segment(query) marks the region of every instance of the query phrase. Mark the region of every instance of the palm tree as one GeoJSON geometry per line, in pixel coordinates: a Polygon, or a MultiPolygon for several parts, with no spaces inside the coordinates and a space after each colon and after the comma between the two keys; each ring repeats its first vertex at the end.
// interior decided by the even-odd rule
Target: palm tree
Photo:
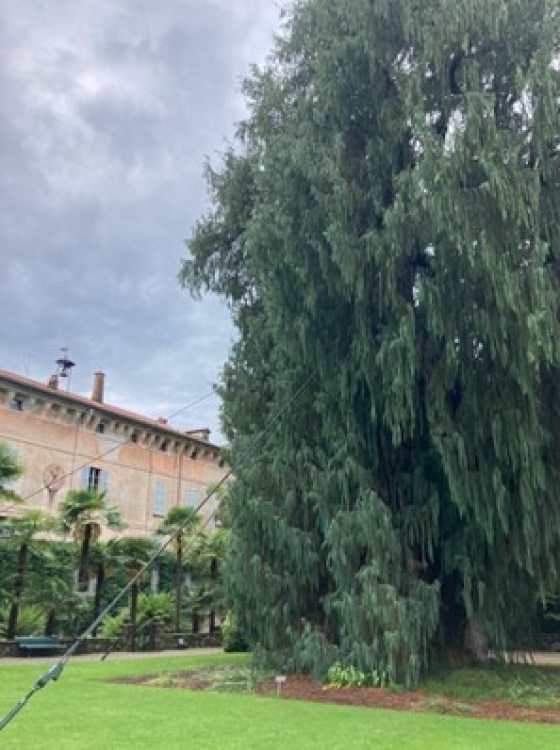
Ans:
{"type": "MultiPolygon", "coordinates": [[[[113,540],[108,543],[111,555],[116,558],[126,571],[129,582],[139,573],[154,551],[153,543],[146,538],[130,537],[117,540],[113,540]]],[[[131,585],[129,605],[129,630],[128,637],[130,650],[134,652],[137,621],[139,584],[139,578],[131,585]]]]}
{"type": "Polygon", "coordinates": [[[219,567],[226,554],[228,531],[224,529],[218,529],[210,533],[199,533],[193,538],[188,550],[188,561],[190,566],[195,572],[196,581],[189,593],[190,605],[193,618],[193,632],[197,632],[200,610],[209,609],[210,623],[210,630],[214,630],[216,626],[216,609],[223,609],[223,595],[222,588],[219,578],[219,567]]]}
{"type": "MultiPolygon", "coordinates": [[[[111,545],[105,544],[99,541],[91,547],[90,560],[90,565],[95,574],[95,592],[94,597],[92,619],[96,620],[100,613],[103,595],[107,578],[111,573],[117,562],[113,554],[111,545]]],[[[92,634],[95,635],[97,631],[97,627],[92,634]]]]}
{"type": "Polygon", "coordinates": [[[16,634],[18,615],[25,586],[30,548],[37,536],[46,532],[55,530],[57,521],[36,509],[26,511],[20,516],[4,521],[3,525],[9,529],[11,542],[16,544],[18,549],[17,556],[17,563],[13,589],[12,600],[9,611],[7,629],[7,639],[12,640],[16,634]]]}
{"type": "Polygon", "coordinates": [[[175,561],[175,606],[174,629],[176,633],[181,632],[181,597],[183,581],[183,550],[185,534],[192,536],[200,526],[201,519],[195,509],[190,507],[173,507],[168,512],[164,520],[157,530],[157,534],[168,536],[174,535],[175,561]]]}
{"type": "Polygon", "coordinates": [[[70,490],[59,511],[60,524],[65,533],[72,532],[76,541],[80,543],[80,553],[78,571],[78,590],[85,590],[87,586],[88,563],[91,545],[98,539],[104,526],[114,530],[122,530],[124,526],[119,509],[115,506],[109,506],[107,502],[106,493],[91,489],[70,490]]]}
{"type": "Polygon", "coordinates": [[[219,568],[226,556],[228,532],[223,529],[218,529],[206,536],[205,543],[203,550],[203,559],[205,558],[208,565],[212,595],[209,626],[212,633],[216,628],[216,609],[221,607],[223,603],[223,594],[222,587],[219,580],[219,568]]]}
{"type": "Polygon", "coordinates": [[[207,581],[197,580],[190,585],[187,591],[186,599],[186,603],[191,615],[191,625],[193,633],[198,633],[200,629],[200,621],[201,613],[207,611],[211,606],[214,599],[212,588],[207,581]]]}
{"type": "Polygon", "coordinates": [[[58,567],[50,570],[48,574],[41,577],[41,586],[36,588],[30,598],[33,604],[38,605],[45,614],[44,636],[54,635],[61,620],[74,612],[80,601],[79,595],[75,591],[71,573],[68,569],[58,567]]]}

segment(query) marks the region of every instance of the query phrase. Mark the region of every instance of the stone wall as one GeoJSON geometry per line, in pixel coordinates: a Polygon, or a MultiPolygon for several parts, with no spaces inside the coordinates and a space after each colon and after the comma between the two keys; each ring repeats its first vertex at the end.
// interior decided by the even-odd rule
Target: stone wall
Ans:
{"type": "MultiPolygon", "coordinates": [[[[155,632],[152,651],[187,648],[208,648],[221,646],[221,634],[217,631],[213,633],[184,634],[162,633],[155,632]]],[[[77,652],[78,654],[91,653],[103,654],[107,651],[115,651],[126,650],[125,641],[115,643],[107,639],[97,638],[91,638],[82,643],[77,652]]],[[[22,656],[15,641],[0,640],[0,658],[16,658],[22,656]]],[[[73,640],[61,639],[61,643],[68,647],[73,644],[73,640]]]]}
{"type": "MultiPolygon", "coordinates": [[[[77,654],[88,653],[104,653],[110,646],[111,642],[107,639],[95,638],[90,638],[79,646],[77,654]]],[[[13,657],[13,658],[23,656],[18,648],[17,641],[0,640],[0,658],[13,657]]],[[[67,647],[71,646],[74,640],[70,639],[61,639],[58,641],[67,647]]]]}

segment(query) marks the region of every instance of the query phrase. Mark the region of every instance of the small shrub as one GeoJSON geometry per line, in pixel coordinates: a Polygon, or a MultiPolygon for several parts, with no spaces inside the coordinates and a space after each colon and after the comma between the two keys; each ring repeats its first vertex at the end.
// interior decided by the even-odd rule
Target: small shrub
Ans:
{"type": "MultiPolygon", "coordinates": [[[[45,619],[44,614],[40,607],[33,605],[25,605],[19,608],[16,630],[16,635],[20,636],[41,635],[44,628],[45,619]]],[[[8,609],[0,613],[0,635],[5,638],[8,616],[8,609]]]]}
{"type": "Polygon", "coordinates": [[[221,626],[222,636],[222,644],[225,652],[245,652],[249,650],[249,647],[236,625],[235,621],[230,612],[224,619],[221,626]]]}
{"type": "Polygon", "coordinates": [[[366,673],[352,666],[346,666],[337,662],[328,669],[328,685],[335,688],[350,687],[384,687],[389,685],[388,675],[384,672],[375,670],[371,672],[366,673]]]}
{"type": "Polygon", "coordinates": [[[173,604],[173,600],[171,594],[167,592],[154,592],[150,593],[141,593],[138,600],[138,624],[154,618],[160,618],[164,620],[168,620],[172,614],[173,604]]]}
{"type": "Polygon", "coordinates": [[[118,640],[123,634],[123,630],[124,624],[127,618],[127,610],[123,610],[113,617],[108,617],[103,621],[99,637],[110,640],[118,640]]]}

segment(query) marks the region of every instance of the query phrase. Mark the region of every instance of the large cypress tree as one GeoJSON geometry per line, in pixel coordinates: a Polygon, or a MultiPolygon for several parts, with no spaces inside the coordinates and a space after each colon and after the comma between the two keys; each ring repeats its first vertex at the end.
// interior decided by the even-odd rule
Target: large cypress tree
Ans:
{"type": "Polygon", "coordinates": [[[214,208],[197,226],[180,276],[194,294],[211,289],[229,300],[240,334],[223,375],[224,420],[237,479],[231,493],[232,532],[230,581],[236,619],[262,659],[279,667],[320,671],[337,659],[411,685],[439,650],[463,650],[466,633],[488,636],[491,647],[503,650],[526,628],[536,600],[557,583],[560,552],[560,385],[559,302],[560,141],[559,108],[560,2],[545,0],[302,0],[286,15],[284,32],[264,69],[254,71],[245,86],[250,111],[219,171],[207,170],[214,208]],[[243,451],[306,380],[306,388],[247,459],[243,451]]]}

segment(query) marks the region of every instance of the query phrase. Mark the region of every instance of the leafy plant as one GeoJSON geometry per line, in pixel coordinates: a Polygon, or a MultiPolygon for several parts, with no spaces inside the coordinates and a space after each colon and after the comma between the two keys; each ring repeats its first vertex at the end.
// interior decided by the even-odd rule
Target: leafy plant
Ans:
{"type": "Polygon", "coordinates": [[[105,618],[101,626],[99,633],[100,637],[106,639],[113,641],[119,640],[123,635],[124,625],[127,619],[127,609],[122,609],[118,614],[105,618]]]}
{"type": "Polygon", "coordinates": [[[5,501],[20,502],[21,500],[17,494],[9,487],[10,483],[19,477],[23,473],[23,468],[18,462],[11,450],[4,444],[0,442],[0,502],[5,501]]]}
{"type": "Polygon", "coordinates": [[[92,489],[70,490],[67,495],[59,510],[60,526],[64,533],[72,533],[75,540],[80,543],[80,552],[78,568],[78,587],[83,590],[87,587],[87,578],[90,549],[100,536],[104,527],[119,531],[125,527],[118,507],[109,505],[106,494],[92,489]]]}
{"type": "Polygon", "coordinates": [[[173,599],[170,592],[152,592],[148,593],[140,593],[138,600],[138,622],[141,623],[149,619],[158,618],[168,620],[171,615],[173,607],[173,599]]]}
{"type": "Polygon", "coordinates": [[[236,624],[235,619],[231,612],[226,615],[221,624],[222,645],[225,652],[245,652],[249,650],[249,647],[236,624]]]}
{"type": "Polygon", "coordinates": [[[171,507],[167,513],[165,519],[159,527],[157,533],[163,536],[173,535],[175,552],[175,606],[174,629],[177,634],[181,629],[181,619],[183,576],[183,556],[185,544],[189,546],[197,535],[201,524],[201,517],[192,507],[171,507]]]}
{"type": "MultiPolygon", "coordinates": [[[[45,615],[41,607],[34,605],[25,605],[20,607],[18,611],[16,631],[18,636],[41,635],[44,629],[45,615]]],[[[0,615],[0,622],[8,622],[8,611],[3,611],[0,615]]],[[[7,636],[7,625],[2,625],[3,635],[7,636]]]]}
{"type": "Polygon", "coordinates": [[[385,687],[389,685],[388,675],[384,672],[380,671],[364,672],[351,665],[346,666],[337,661],[329,668],[327,681],[329,686],[336,688],[349,687],[385,687]]]}
{"type": "Polygon", "coordinates": [[[45,532],[52,531],[56,524],[54,519],[37,509],[27,509],[20,515],[4,521],[4,527],[10,530],[9,544],[17,546],[17,560],[7,627],[7,636],[10,640],[16,636],[19,618],[18,611],[22,602],[27,582],[27,578],[29,559],[38,536],[45,532]]]}
{"type": "MultiPolygon", "coordinates": [[[[167,592],[159,592],[155,593],[140,593],[138,597],[136,616],[136,622],[137,630],[141,631],[150,623],[157,619],[164,621],[168,621],[171,616],[173,608],[173,601],[171,593],[167,592]]],[[[105,618],[100,629],[100,637],[112,640],[117,640],[124,636],[124,626],[129,618],[129,611],[128,607],[123,607],[114,616],[105,618]]]]}

